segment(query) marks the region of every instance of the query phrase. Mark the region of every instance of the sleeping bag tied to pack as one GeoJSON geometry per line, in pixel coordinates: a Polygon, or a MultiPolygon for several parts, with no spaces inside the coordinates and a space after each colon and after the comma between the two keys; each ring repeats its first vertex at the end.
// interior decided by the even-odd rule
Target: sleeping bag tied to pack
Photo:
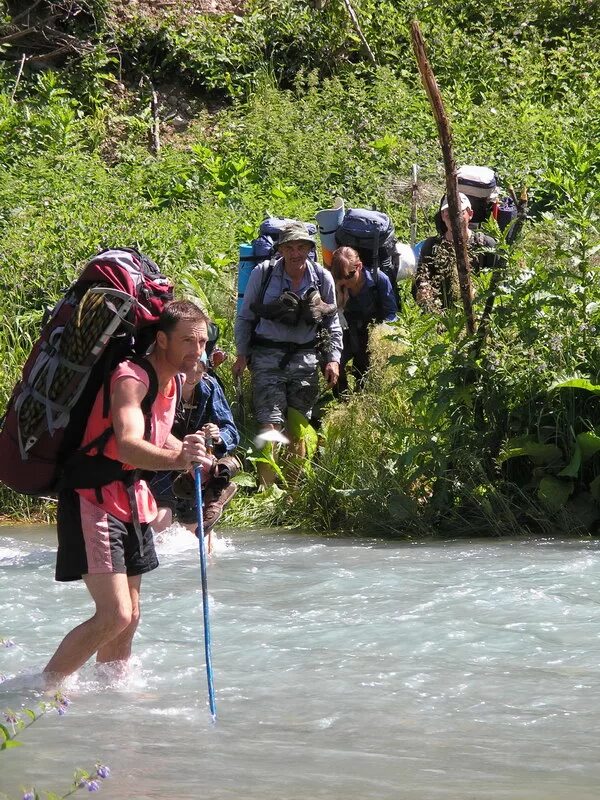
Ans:
{"type": "MultiPolygon", "coordinates": [[[[92,406],[103,387],[107,393],[110,375],[115,366],[137,353],[143,353],[154,337],[154,326],[165,305],[173,296],[173,285],[152,260],[131,248],[104,250],[89,261],[79,277],[49,314],[40,336],[23,368],[22,376],[13,391],[0,431],[0,443],[4,456],[0,463],[0,480],[15,491],[36,495],[54,492],[65,478],[65,468],[79,448],[92,406]]],[[[70,483],[76,482],[76,471],[71,470],[70,483]]],[[[108,417],[108,402],[104,401],[104,411],[108,417]]]]}

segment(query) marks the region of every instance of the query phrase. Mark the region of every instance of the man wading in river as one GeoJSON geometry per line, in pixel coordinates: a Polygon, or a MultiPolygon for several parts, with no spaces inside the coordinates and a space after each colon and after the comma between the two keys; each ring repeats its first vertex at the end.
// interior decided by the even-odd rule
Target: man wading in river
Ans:
{"type": "MultiPolygon", "coordinates": [[[[51,680],[57,680],[77,670],[96,652],[98,662],[126,662],[130,657],[132,640],[138,624],[141,575],[158,567],[151,524],[157,513],[156,504],[147,484],[136,475],[134,480],[113,480],[98,489],[63,489],[59,495],[57,520],[58,542],[56,579],[60,581],[83,579],[95,605],[94,615],[67,634],[44,670],[51,680]]],[[[110,382],[110,409],[108,421],[103,416],[103,389],[99,392],[88,421],[82,445],[92,442],[107,429],[111,429],[102,454],[85,454],[82,458],[95,459],[100,470],[102,457],[121,465],[126,473],[131,470],[187,470],[196,462],[209,469],[213,462],[206,457],[204,436],[194,433],[180,441],[170,434],[177,400],[175,375],[189,370],[203,353],[207,340],[207,318],[197,306],[187,301],[173,301],[166,306],[160,317],[154,347],[147,359],[149,370],[132,360],[121,363],[112,374],[110,382]],[[158,391],[148,413],[144,413],[143,402],[151,384],[150,371],[156,372],[158,391]]]]}

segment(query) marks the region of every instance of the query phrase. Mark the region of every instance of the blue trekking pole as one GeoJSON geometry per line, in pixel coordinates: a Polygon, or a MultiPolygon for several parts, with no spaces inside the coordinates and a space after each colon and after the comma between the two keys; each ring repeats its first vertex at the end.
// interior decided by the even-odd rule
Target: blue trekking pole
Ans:
{"type": "Polygon", "coordinates": [[[194,470],[196,503],[197,507],[197,515],[202,587],[203,616],[204,638],[206,667],[208,687],[209,706],[213,722],[216,721],[216,709],[211,656],[211,645],[208,591],[207,587],[206,556],[202,502],[202,469],[200,465],[195,465],[194,470]]]}

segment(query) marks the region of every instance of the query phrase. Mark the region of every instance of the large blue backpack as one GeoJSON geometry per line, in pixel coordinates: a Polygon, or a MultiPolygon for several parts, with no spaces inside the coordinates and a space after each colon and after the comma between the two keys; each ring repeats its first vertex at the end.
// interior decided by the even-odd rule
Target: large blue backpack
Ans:
{"type": "Polygon", "coordinates": [[[393,224],[389,216],[382,212],[359,208],[354,209],[350,208],[346,212],[335,234],[336,241],[339,246],[349,246],[357,251],[364,266],[371,271],[375,279],[379,269],[386,274],[390,281],[399,306],[400,302],[397,282],[398,276],[399,261],[396,257],[396,248],[397,240],[393,224]]]}

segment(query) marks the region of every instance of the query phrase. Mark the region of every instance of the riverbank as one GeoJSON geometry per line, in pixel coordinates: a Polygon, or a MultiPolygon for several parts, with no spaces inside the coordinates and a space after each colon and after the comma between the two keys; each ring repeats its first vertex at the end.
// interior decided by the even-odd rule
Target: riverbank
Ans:
{"type": "MultiPolygon", "coordinates": [[[[342,3],[247,2],[242,14],[141,17],[110,27],[100,5],[61,22],[67,32],[92,46],[43,62],[27,59],[20,74],[19,37],[8,48],[0,75],[0,104],[2,179],[0,186],[0,311],[11,323],[0,330],[0,404],[4,405],[37,333],[46,306],[56,301],[87,259],[102,246],[137,244],[175,278],[179,293],[197,296],[222,328],[222,346],[231,352],[238,244],[251,239],[266,213],[310,220],[338,194],[351,206],[375,206],[391,214],[399,239],[409,241],[411,167],[421,165],[417,239],[433,232],[433,214],[444,184],[434,124],[411,51],[407,23],[417,5],[400,10],[365,0],[355,6],[378,66],[365,58],[342,3]],[[158,107],[159,150],[148,144],[153,90],[158,107]]],[[[452,123],[457,160],[494,166],[503,186],[529,187],[531,215],[501,274],[476,276],[475,315],[481,318],[493,278],[498,289],[485,343],[466,337],[461,310],[432,315],[417,310],[405,283],[401,318],[374,346],[376,364],[364,394],[324,412],[316,450],[305,468],[300,492],[260,496],[242,488],[231,518],[246,525],[255,520],[327,531],[378,531],[381,535],[419,537],[461,525],[497,536],[522,531],[595,532],[599,523],[600,423],[595,401],[600,383],[600,303],[598,202],[600,198],[600,132],[597,112],[600,69],[600,23],[593,3],[582,13],[553,1],[508,12],[504,0],[483,4],[418,5],[418,15],[452,123]]],[[[0,510],[13,520],[47,513],[34,502],[1,489],[0,510]]],[[[235,395],[226,364],[221,373],[230,399],[235,395]]],[[[251,447],[252,429],[247,428],[243,447],[251,447]]],[[[20,24],[5,17],[5,33],[20,24]]]]}

